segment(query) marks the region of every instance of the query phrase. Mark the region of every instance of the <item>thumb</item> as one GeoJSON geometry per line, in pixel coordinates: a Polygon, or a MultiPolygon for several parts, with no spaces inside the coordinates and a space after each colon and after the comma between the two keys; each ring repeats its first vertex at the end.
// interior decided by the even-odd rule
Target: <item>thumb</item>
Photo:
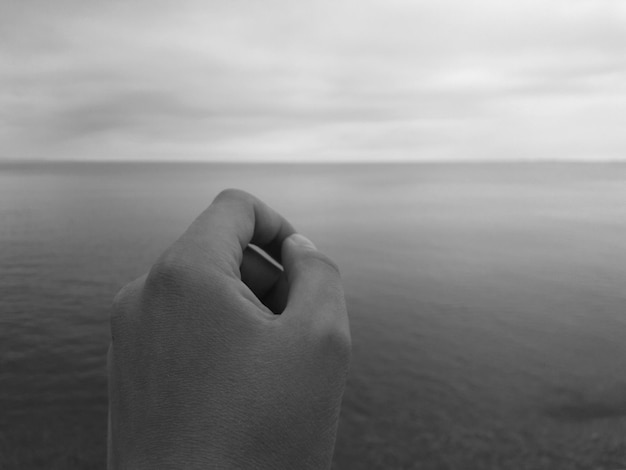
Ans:
{"type": "Polygon", "coordinates": [[[304,236],[296,233],[286,238],[282,246],[282,261],[289,289],[287,304],[282,316],[303,317],[313,322],[328,320],[337,324],[347,323],[347,316],[343,291],[338,266],[329,258],[320,252],[310,240],[304,236]]]}

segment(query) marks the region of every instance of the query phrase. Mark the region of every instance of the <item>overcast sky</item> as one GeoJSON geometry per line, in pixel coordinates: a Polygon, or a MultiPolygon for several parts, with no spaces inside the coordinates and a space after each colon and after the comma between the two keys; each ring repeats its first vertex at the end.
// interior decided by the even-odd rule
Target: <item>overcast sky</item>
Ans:
{"type": "Polygon", "coordinates": [[[0,9],[0,159],[169,159],[244,160],[361,160],[626,159],[626,2],[622,0],[430,0],[318,0],[304,1],[282,0],[177,1],[141,0],[3,0],[0,9]]]}

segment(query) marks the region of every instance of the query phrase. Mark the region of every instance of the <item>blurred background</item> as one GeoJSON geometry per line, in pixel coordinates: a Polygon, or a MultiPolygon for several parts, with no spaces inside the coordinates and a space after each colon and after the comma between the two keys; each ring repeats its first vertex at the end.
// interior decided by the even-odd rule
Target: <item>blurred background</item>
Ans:
{"type": "Polygon", "coordinates": [[[0,7],[0,469],[105,469],[107,391],[105,357],[109,339],[108,309],[116,290],[145,271],[225,186],[253,192],[283,214],[341,265],[351,320],[354,358],[343,407],[333,469],[617,469],[626,467],[626,164],[626,4],[618,0],[471,1],[345,0],[305,2],[235,0],[230,2],[7,0],[0,7]]]}

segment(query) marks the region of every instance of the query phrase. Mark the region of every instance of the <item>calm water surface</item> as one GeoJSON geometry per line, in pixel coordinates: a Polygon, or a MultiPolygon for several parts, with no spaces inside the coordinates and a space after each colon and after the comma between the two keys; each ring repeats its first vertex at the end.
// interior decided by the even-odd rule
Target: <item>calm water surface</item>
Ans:
{"type": "Polygon", "coordinates": [[[40,164],[24,166],[0,165],[0,468],[40,469],[105,468],[106,388],[105,356],[108,340],[108,306],[119,287],[146,271],[154,260],[226,186],[247,189],[274,206],[337,261],[343,273],[353,334],[353,363],[341,418],[334,469],[626,469],[626,165],[583,165],[245,166],[174,164],[40,164]]]}

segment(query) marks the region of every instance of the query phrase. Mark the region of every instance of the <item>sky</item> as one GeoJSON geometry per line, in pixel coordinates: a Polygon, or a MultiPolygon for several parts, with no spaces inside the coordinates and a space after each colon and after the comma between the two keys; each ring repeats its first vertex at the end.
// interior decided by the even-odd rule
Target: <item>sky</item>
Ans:
{"type": "Polygon", "coordinates": [[[301,161],[626,160],[626,2],[622,0],[302,0],[163,1],[159,0],[3,0],[0,6],[0,159],[123,160],[301,161]]]}

